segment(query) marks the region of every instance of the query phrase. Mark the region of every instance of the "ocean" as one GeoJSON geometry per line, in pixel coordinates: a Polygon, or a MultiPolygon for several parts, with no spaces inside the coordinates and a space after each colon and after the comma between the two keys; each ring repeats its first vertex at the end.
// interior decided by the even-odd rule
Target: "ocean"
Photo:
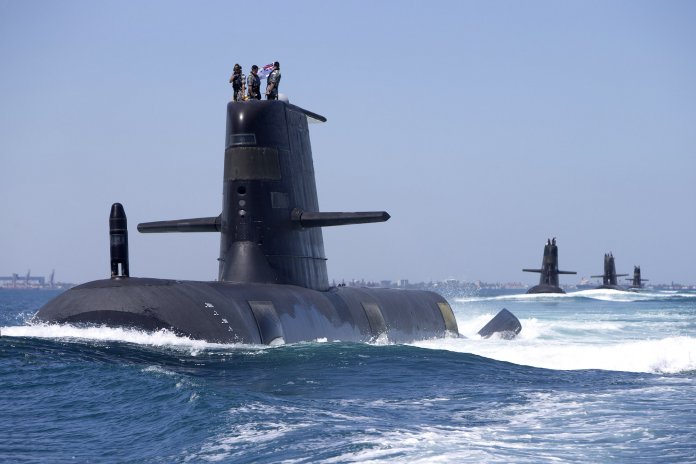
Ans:
{"type": "Polygon", "coordinates": [[[406,345],[317,342],[272,347],[211,344],[175,336],[167,332],[148,333],[110,328],[33,325],[30,318],[56,291],[0,290],[0,461],[9,463],[118,462],[171,463],[228,462],[338,463],[353,462],[464,463],[555,463],[559,462],[624,463],[696,462],[696,292],[688,292],[587,290],[563,295],[526,295],[495,292],[448,296],[464,338],[434,339],[406,345]],[[524,328],[516,340],[482,339],[475,334],[503,306],[519,317],[524,328]]]}

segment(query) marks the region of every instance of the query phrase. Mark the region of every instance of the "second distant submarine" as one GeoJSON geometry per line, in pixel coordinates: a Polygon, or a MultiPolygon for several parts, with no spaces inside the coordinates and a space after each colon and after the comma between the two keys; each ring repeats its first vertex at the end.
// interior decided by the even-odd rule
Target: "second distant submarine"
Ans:
{"type": "Polygon", "coordinates": [[[628,274],[616,274],[615,261],[612,252],[604,255],[604,271],[603,275],[590,276],[593,278],[603,278],[603,284],[595,288],[599,289],[609,289],[622,291],[626,291],[626,288],[618,284],[617,277],[628,276],[628,274]]]}
{"type": "Polygon", "coordinates": [[[544,247],[544,251],[541,269],[523,269],[524,272],[535,272],[541,274],[539,284],[530,288],[527,292],[528,294],[551,293],[566,293],[559,285],[559,274],[576,274],[576,271],[560,271],[558,268],[558,248],[556,244],[556,237],[552,239],[548,239],[544,247]]]}

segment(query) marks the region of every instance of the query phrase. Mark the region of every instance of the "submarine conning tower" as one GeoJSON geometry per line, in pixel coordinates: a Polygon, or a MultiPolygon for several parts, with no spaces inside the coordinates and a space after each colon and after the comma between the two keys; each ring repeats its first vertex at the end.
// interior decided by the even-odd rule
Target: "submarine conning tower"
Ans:
{"type": "Polygon", "coordinates": [[[602,278],[603,280],[602,285],[596,288],[623,289],[617,282],[617,277],[627,276],[628,274],[616,274],[615,260],[612,252],[604,253],[604,271],[603,275],[595,275],[590,277],[595,278],[602,278]]]}
{"type": "Polygon", "coordinates": [[[630,288],[637,289],[643,288],[643,282],[649,281],[649,279],[643,279],[641,276],[641,269],[639,265],[634,265],[634,271],[632,279],[625,279],[631,282],[630,288]]]}
{"type": "Polygon", "coordinates": [[[292,105],[278,101],[252,101],[244,103],[230,102],[227,107],[226,141],[225,145],[219,274],[219,281],[259,281],[291,284],[321,290],[328,289],[328,278],[321,228],[304,228],[292,222],[292,210],[315,212],[319,210],[307,118],[324,123],[324,118],[292,105]]]}
{"type": "Polygon", "coordinates": [[[531,272],[540,273],[539,284],[528,290],[528,293],[566,293],[560,288],[559,281],[559,274],[576,274],[576,271],[562,271],[558,269],[558,249],[555,236],[553,239],[548,239],[544,247],[541,269],[523,269],[523,272],[531,272]]]}
{"type": "Polygon", "coordinates": [[[603,285],[617,285],[617,276],[615,266],[615,261],[612,253],[604,254],[604,272],[602,276],[603,280],[603,285]]]}
{"type": "Polygon", "coordinates": [[[329,288],[328,276],[321,227],[325,226],[387,221],[390,217],[385,211],[348,213],[319,212],[318,199],[308,125],[308,121],[325,122],[327,118],[286,102],[276,101],[229,102],[227,106],[227,114],[223,179],[223,212],[217,217],[201,218],[138,224],[138,230],[142,232],[192,232],[217,231],[221,232],[218,280],[223,282],[272,283],[295,285],[322,291],[329,288]]]}

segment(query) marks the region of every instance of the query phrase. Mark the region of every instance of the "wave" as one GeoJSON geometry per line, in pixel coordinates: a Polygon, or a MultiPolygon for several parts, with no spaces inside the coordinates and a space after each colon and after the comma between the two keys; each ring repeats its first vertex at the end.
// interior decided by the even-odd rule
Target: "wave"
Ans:
{"type": "Polygon", "coordinates": [[[256,370],[266,372],[275,369],[290,369],[289,379],[299,375],[294,369],[300,364],[311,363],[313,369],[323,366],[339,366],[358,369],[358,377],[364,373],[363,369],[372,370],[375,362],[383,366],[377,369],[381,375],[391,376],[390,368],[397,366],[406,367],[423,362],[423,358],[428,358],[427,368],[439,372],[451,371],[451,365],[473,364],[476,369],[484,372],[491,370],[491,365],[500,362],[473,355],[445,350],[439,353],[404,344],[386,343],[380,341],[373,343],[362,343],[320,340],[273,346],[236,344],[218,344],[182,337],[165,330],[154,332],[104,327],[77,327],[65,324],[3,327],[0,339],[0,353],[9,353],[16,359],[39,356],[50,361],[59,359],[61,363],[82,360],[111,363],[136,363],[144,366],[143,372],[153,374],[165,374],[181,371],[195,371],[205,375],[227,375],[223,372],[232,365],[249,371],[256,370]]]}
{"type": "MultiPolygon", "coordinates": [[[[694,384],[688,380],[656,377],[635,382],[635,375],[606,375],[601,372],[582,373],[581,377],[568,373],[536,372],[538,378],[551,381],[538,388],[530,384],[530,377],[525,373],[519,386],[503,365],[494,366],[506,374],[495,380],[505,384],[498,389],[493,383],[469,383],[471,365],[458,367],[458,374],[433,387],[404,395],[400,388],[385,396],[365,386],[348,394],[321,396],[321,401],[296,393],[293,401],[270,403],[252,399],[227,410],[227,419],[200,446],[185,455],[185,462],[243,460],[251,454],[259,461],[307,462],[306,455],[319,462],[406,462],[419,463],[442,462],[516,462],[587,461],[588,453],[595,462],[626,461],[635,456],[652,461],[664,461],[671,443],[690,443],[681,431],[687,429],[692,419],[689,400],[681,392],[693,392],[694,384]],[[647,413],[639,406],[647,404],[678,406],[671,414],[647,413]],[[282,460],[279,456],[278,443],[282,443],[282,460]],[[667,433],[655,432],[664,426],[667,433]],[[633,446],[624,446],[629,439],[633,446]]],[[[668,460],[681,461],[689,459],[693,449],[680,445],[668,460]]]]}
{"type": "Polygon", "coordinates": [[[552,301],[582,299],[623,302],[646,301],[658,300],[659,301],[670,301],[691,300],[696,299],[696,293],[689,293],[666,291],[642,291],[636,292],[605,289],[587,289],[567,293],[531,294],[523,293],[519,294],[491,296],[471,296],[455,297],[451,300],[458,303],[464,303],[486,301],[552,301]]]}
{"type": "Polygon", "coordinates": [[[466,339],[431,340],[413,343],[417,346],[471,353],[491,359],[547,369],[566,370],[597,369],[630,372],[655,373],[687,373],[696,369],[696,339],[693,335],[693,314],[659,310],[643,311],[638,316],[621,313],[591,312],[560,318],[555,314],[550,317],[538,316],[519,317],[524,330],[513,340],[502,340],[498,338],[482,339],[477,333],[481,326],[493,316],[495,312],[485,311],[475,314],[468,313],[465,308],[457,308],[455,312],[460,332],[466,339]]]}
{"type": "Polygon", "coordinates": [[[626,372],[664,374],[687,373],[696,370],[696,337],[678,336],[652,340],[619,341],[614,343],[598,342],[565,342],[561,340],[543,340],[521,337],[515,340],[489,339],[485,340],[480,338],[431,340],[413,343],[414,346],[468,353],[495,360],[509,362],[519,365],[558,370],[580,370],[595,369],[626,372]]]}
{"type": "MultiPolygon", "coordinates": [[[[544,320],[533,317],[520,319],[523,328],[516,340],[538,341],[574,338],[575,339],[592,340],[596,339],[604,341],[609,337],[619,335],[629,327],[629,323],[622,321],[592,320],[544,320]]],[[[479,339],[478,331],[486,321],[490,320],[494,315],[483,314],[466,319],[458,318],[460,332],[465,338],[479,339]]]]}
{"type": "Polygon", "coordinates": [[[116,342],[153,347],[164,347],[184,350],[194,355],[203,350],[227,349],[239,347],[246,349],[260,349],[264,347],[252,345],[217,344],[178,335],[166,329],[150,332],[134,329],[102,326],[84,327],[75,326],[70,324],[32,324],[28,325],[4,327],[0,328],[1,337],[18,337],[80,342],[84,341],[95,342],[116,342]]]}
{"type": "MultiPolygon", "coordinates": [[[[524,328],[516,340],[482,339],[476,333],[493,315],[485,313],[466,318],[458,315],[459,330],[466,338],[441,338],[406,344],[411,347],[443,350],[459,354],[470,354],[497,361],[532,367],[560,370],[598,369],[616,371],[650,373],[685,373],[696,371],[696,338],[689,336],[666,336],[649,340],[618,339],[631,323],[626,321],[596,320],[545,320],[532,317],[521,320],[524,328]]],[[[212,358],[213,365],[219,357],[233,353],[246,357],[281,350],[288,356],[306,355],[307,351],[316,351],[310,356],[322,356],[315,350],[322,345],[332,345],[344,350],[351,344],[322,340],[276,347],[257,345],[211,343],[178,335],[168,330],[149,332],[134,329],[103,327],[79,327],[68,324],[36,324],[0,328],[3,340],[18,339],[54,341],[56,350],[75,350],[78,354],[92,350],[98,351],[106,345],[120,344],[107,355],[136,359],[154,357],[151,361],[156,362],[160,356],[163,363],[175,362],[178,356],[212,358]]],[[[394,355],[393,344],[382,340],[373,344],[356,344],[376,349],[387,348],[381,355],[394,355]]]]}

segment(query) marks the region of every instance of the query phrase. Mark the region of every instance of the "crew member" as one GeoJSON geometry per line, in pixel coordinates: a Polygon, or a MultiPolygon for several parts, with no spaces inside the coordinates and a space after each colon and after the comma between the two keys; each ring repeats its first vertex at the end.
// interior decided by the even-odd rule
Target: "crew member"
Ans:
{"type": "Polygon", "coordinates": [[[260,79],[258,75],[258,66],[254,64],[251,68],[251,72],[247,79],[247,85],[248,99],[254,99],[261,100],[260,89],[260,79]]]}
{"type": "Polygon", "coordinates": [[[240,64],[235,64],[233,69],[233,73],[229,80],[233,87],[233,102],[242,101],[244,96],[245,81],[240,64]]]}
{"type": "Polygon", "coordinates": [[[266,94],[267,100],[278,100],[278,87],[281,79],[280,66],[277,60],[274,64],[274,68],[270,75],[268,76],[267,81],[267,86],[265,94],[266,94]]]}

